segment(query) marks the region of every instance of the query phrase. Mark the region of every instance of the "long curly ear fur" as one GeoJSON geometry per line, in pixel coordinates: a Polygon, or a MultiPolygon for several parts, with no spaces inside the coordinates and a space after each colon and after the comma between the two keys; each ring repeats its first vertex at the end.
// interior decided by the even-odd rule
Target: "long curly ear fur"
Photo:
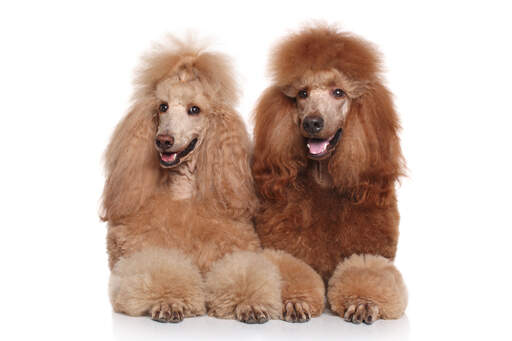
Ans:
{"type": "Polygon", "coordinates": [[[116,128],[105,155],[105,165],[107,176],[103,196],[103,205],[102,220],[115,220],[138,209],[157,187],[160,174],[160,168],[155,153],[153,143],[156,126],[151,116],[155,105],[151,99],[141,99],[135,102],[131,110],[116,128]]]}
{"type": "Polygon", "coordinates": [[[234,218],[247,220],[251,218],[257,206],[257,201],[250,169],[250,154],[251,144],[243,122],[233,109],[223,106],[216,106],[213,113],[210,113],[208,130],[198,157],[198,175],[200,180],[198,186],[198,199],[209,203],[208,208],[219,213],[223,213],[234,218]]]}
{"type": "Polygon", "coordinates": [[[306,166],[306,160],[300,146],[303,142],[298,132],[298,128],[292,117],[296,107],[294,100],[284,95],[279,87],[270,87],[264,93],[260,99],[255,111],[255,126],[254,130],[255,144],[253,170],[253,174],[260,195],[267,199],[278,199],[283,197],[286,187],[290,185],[298,186],[296,179],[300,170],[306,166]]]}
{"type": "Polygon", "coordinates": [[[376,81],[370,85],[365,93],[353,101],[350,112],[348,113],[342,140],[340,144],[329,162],[329,171],[337,188],[355,201],[361,203],[367,201],[375,202],[379,205],[386,205],[390,200],[394,200],[394,184],[403,173],[404,163],[397,133],[400,128],[398,118],[394,109],[390,93],[380,82],[376,81]]]}

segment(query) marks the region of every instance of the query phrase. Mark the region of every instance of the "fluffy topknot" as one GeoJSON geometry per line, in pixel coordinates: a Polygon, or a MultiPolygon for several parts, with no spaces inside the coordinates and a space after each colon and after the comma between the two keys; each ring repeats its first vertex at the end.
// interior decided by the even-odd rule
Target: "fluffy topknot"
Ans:
{"type": "Polygon", "coordinates": [[[200,81],[207,96],[214,101],[233,108],[238,103],[239,93],[238,86],[232,71],[230,58],[220,53],[207,52],[205,44],[191,38],[183,41],[169,35],[166,40],[154,46],[151,52],[145,55],[142,59],[141,67],[137,71],[135,81],[136,91],[135,98],[145,97],[153,93],[158,82],[164,78],[175,76],[179,78],[185,73],[190,80],[195,79],[200,81]]]}
{"type": "Polygon", "coordinates": [[[270,71],[276,86],[287,86],[309,71],[316,71],[332,69],[336,69],[353,80],[364,81],[370,81],[377,77],[380,70],[380,58],[374,47],[368,42],[349,33],[343,32],[334,27],[323,25],[312,27],[305,27],[300,31],[288,36],[278,44],[271,55],[270,71]]]}

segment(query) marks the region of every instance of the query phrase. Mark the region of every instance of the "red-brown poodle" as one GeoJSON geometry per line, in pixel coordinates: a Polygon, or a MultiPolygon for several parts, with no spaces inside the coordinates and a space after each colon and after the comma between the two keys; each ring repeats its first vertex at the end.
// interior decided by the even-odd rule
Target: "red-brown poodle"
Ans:
{"type": "MultiPolygon", "coordinates": [[[[395,185],[404,168],[398,135],[399,123],[389,92],[382,83],[379,55],[370,44],[361,39],[332,27],[321,26],[306,28],[282,41],[273,52],[271,59],[271,69],[274,84],[265,91],[258,104],[255,115],[255,146],[252,170],[262,207],[255,220],[257,232],[264,247],[284,250],[311,265],[322,277],[328,286],[327,298],[332,311],[354,323],[371,323],[379,318],[388,319],[398,318],[403,314],[407,304],[407,293],[401,275],[392,262],[397,249],[399,217],[395,192],[395,185]]],[[[301,286],[316,290],[313,277],[310,281],[303,276],[298,284],[293,277],[283,278],[285,285],[292,287],[301,286]]],[[[316,298],[305,290],[298,299],[312,306],[316,298]]]]}
{"type": "MultiPolygon", "coordinates": [[[[250,169],[250,141],[242,121],[233,108],[237,100],[237,91],[228,60],[223,56],[172,39],[146,57],[137,77],[133,107],[116,128],[106,153],[106,182],[103,197],[103,219],[108,221],[108,250],[111,270],[110,295],[114,310],[131,315],[149,315],[156,320],[166,322],[179,322],[185,317],[204,314],[224,318],[233,318],[250,323],[262,323],[271,318],[281,318],[282,306],[280,266],[297,269],[321,283],[321,279],[303,262],[283,253],[268,251],[262,252],[252,221],[257,201],[250,169]]],[[[321,314],[323,302],[311,306],[311,314],[321,314]]],[[[323,298],[323,288],[311,295],[323,298]]]]}

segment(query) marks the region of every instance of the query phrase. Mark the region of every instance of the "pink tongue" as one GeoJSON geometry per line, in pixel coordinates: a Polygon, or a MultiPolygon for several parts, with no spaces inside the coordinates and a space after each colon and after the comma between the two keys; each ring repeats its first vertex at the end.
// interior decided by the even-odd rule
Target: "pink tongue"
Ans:
{"type": "Polygon", "coordinates": [[[162,154],[161,158],[162,158],[163,161],[168,163],[174,161],[176,158],[176,153],[172,153],[170,154],[162,154]]]}
{"type": "Polygon", "coordinates": [[[329,142],[329,140],[309,140],[307,144],[309,149],[309,152],[312,154],[319,154],[325,151],[329,142]]]}

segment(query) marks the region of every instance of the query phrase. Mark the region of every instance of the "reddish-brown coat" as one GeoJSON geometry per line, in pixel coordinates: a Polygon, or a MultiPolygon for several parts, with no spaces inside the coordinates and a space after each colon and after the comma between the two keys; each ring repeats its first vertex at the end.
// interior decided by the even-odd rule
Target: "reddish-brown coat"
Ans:
{"type": "Polygon", "coordinates": [[[378,55],[369,44],[351,35],[327,27],[309,28],[289,37],[274,51],[271,68],[275,82],[263,95],[256,109],[254,138],[255,148],[252,170],[262,206],[256,218],[256,228],[263,246],[285,250],[313,266],[327,282],[339,261],[353,254],[374,254],[394,259],[398,237],[399,216],[396,202],[395,185],[404,168],[398,137],[399,122],[392,103],[391,95],[382,83],[379,74],[380,67],[378,55]],[[345,75],[357,86],[357,96],[352,97],[350,110],[343,125],[343,137],[328,162],[326,172],[332,181],[330,186],[320,186],[311,176],[312,169],[318,166],[306,157],[303,138],[292,118],[296,112],[295,99],[286,96],[282,91],[308,70],[318,71],[335,69],[345,75]]]}

